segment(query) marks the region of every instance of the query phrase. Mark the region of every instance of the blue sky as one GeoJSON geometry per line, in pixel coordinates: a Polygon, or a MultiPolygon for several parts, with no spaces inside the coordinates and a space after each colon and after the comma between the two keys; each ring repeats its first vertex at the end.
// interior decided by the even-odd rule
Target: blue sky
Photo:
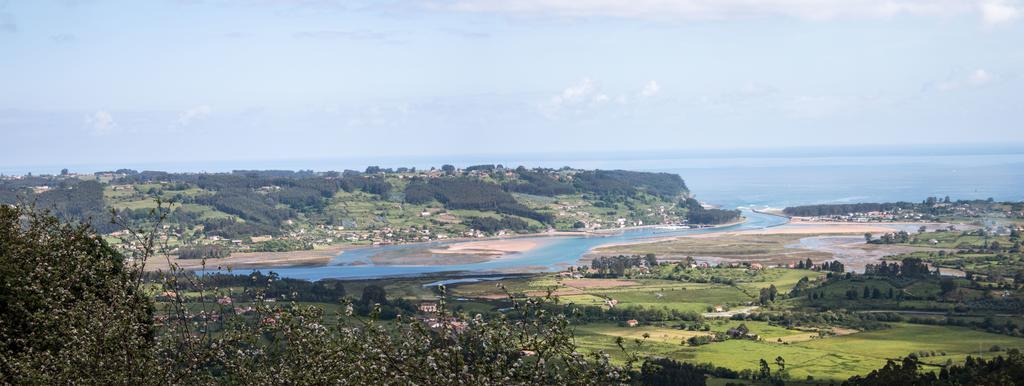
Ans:
{"type": "Polygon", "coordinates": [[[0,134],[8,145],[0,155],[2,167],[220,160],[280,160],[309,158],[628,151],[670,151],[801,146],[1024,143],[1024,3],[1008,0],[875,1],[617,0],[430,1],[228,0],[130,1],[0,1],[0,134]]]}

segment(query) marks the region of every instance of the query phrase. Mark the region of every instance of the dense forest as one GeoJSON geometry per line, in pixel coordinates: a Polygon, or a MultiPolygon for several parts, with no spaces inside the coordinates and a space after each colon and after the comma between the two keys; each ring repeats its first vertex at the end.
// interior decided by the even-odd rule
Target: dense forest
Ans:
{"type": "Polygon", "coordinates": [[[591,192],[603,196],[634,196],[638,193],[642,192],[668,199],[674,198],[689,192],[681,177],[675,174],[626,171],[622,170],[594,170],[578,173],[574,179],[574,185],[580,192],[591,192]]]}
{"type": "Polygon", "coordinates": [[[252,191],[233,188],[219,191],[211,196],[200,196],[195,199],[195,203],[209,205],[223,212],[235,215],[244,220],[267,225],[278,226],[284,221],[294,216],[294,212],[290,210],[277,208],[275,200],[271,196],[261,195],[252,191]]]}
{"type": "Polygon", "coordinates": [[[469,227],[483,232],[494,233],[500,230],[521,231],[525,231],[530,229],[528,223],[518,218],[507,216],[503,216],[499,219],[490,217],[471,217],[462,222],[469,227]]]}
{"type": "Polygon", "coordinates": [[[552,196],[564,194],[572,194],[576,192],[574,185],[557,180],[548,174],[520,167],[516,171],[520,180],[519,182],[507,182],[503,184],[503,188],[509,191],[514,192],[546,196],[552,196]]]}
{"type": "Polygon", "coordinates": [[[447,209],[468,209],[490,211],[529,218],[544,223],[550,223],[554,220],[551,214],[534,211],[516,201],[512,195],[502,189],[497,185],[466,177],[438,178],[425,181],[420,180],[409,183],[405,190],[405,200],[410,203],[417,204],[428,203],[435,200],[443,204],[447,209]]]}
{"type": "Polygon", "coordinates": [[[654,254],[647,254],[645,255],[627,255],[605,256],[598,257],[591,261],[591,268],[598,271],[598,277],[622,277],[628,269],[643,266],[651,267],[656,266],[658,262],[654,254]]]}
{"type": "Polygon", "coordinates": [[[708,224],[712,225],[728,223],[738,220],[742,212],[738,210],[706,209],[696,200],[692,198],[687,198],[682,204],[688,209],[687,216],[688,222],[692,224],[708,224]]]}
{"type": "MultiPolygon", "coordinates": [[[[202,225],[209,234],[229,238],[241,238],[258,235],[280,233],[282,223],[300,213],[315,213],[323,210],[329,198],[339,191],[360,191],[386,197],[392,187],[380,177],[351,173],[343,177],[335,173],[316,174],[311,171],[236,171],[231,173],[209,174],[174,173],[122,169],[117,171],[122,176],[110,182],[117,185],[162,182],[167,189],[178,191],[196,187],[211,192],[193,196],[180,194],[172,198],[176,203],[207,205],[244,221],[239,221],[223,218],[201,218],[197,212],[176,208],[169,216],[169,220],[185,227],[202,225]]],[[[14,204],[22,201],[53,212],[62,219],[88,222],[96,229],[105,233],[117,230],[110,222],[109,208],[103,197],[105,185],[96,181],[50,177],[26,177],[0,181],[0,204],[14,204]],[[35,194],[33,188],[45,186],[50,189],[35,194]]],[[[121,213],[129,218],[140,219],[148,217],[150,211],[126,209],[121,213]]],[[[162,188],[152,188],[145,194],[156,197],[162,194],[162,188]]]]}
{"type": "Polygon", "coordinates": [[[106,206],[103,195],[104,185],[94,181],[63,180],[55,185],[53,180],[36,177],[21,180],[7,181],[0,182],[0,204],[14,204],[23,202],[51,212],[61,219],[89,224],[94,228],[102,232],[109,232],[117,229],[111,222],[111,215],[106,206]],[[34,186],[49,186],[49,190],[36,193],[30,188],[34,186]]]}

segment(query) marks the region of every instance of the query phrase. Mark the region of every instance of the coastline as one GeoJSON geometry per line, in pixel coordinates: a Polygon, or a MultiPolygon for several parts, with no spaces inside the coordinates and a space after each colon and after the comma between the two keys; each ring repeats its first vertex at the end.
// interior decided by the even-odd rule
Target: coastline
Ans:
{"type": "MultiPolygon", "coordinates": [[[[673,240],[684,237],[688,237],[699,236],[697,235],[678,235],[674,236],[654,237],[640,240],[611,243],[605,244],[591,248],[581,257],[581,261],[593,253],[597,250],[603,248],[622,246],[642,244],[673,240]]],[[[732,222],[721,224],[708,226],[701,228],[693,228],[696,229],[714,229],[728,227],[742,224],[747,221],[746,217],[741,217],[740,219],[732,222]]],[[[634,228],[656,227],[664,225],[656,225],[654,226],[645,226],[636,227],[634,228]]]]}
{"type": "Polygon", "coordinates": [[[368,257],[368,260],[376,266],[445,266],[482,263],[529,251],[540,246],[545,243],[547,239],[506,238],[502,239],[464,241],[440,245],[423,245],[409,244],[406,248],[391,250],[383,250],[368,257]]]}
{"type": "Polygon", "coordinates": [[[785,224],[776,227],[761,229],[752,229],[733,232],[724,232],[715,234],[693,235],[693,237],[715,237],[735,235],[744,235],[755,234],[760,235],[783,234],[852,234],[875,233],[882,233],[898,231],[898,224],[892,224],[888,226],[884,223],[839,223],[833,224],[811,223],[798,223],[790,221],[785,224]]]}
{"type": "MultiPolygon", "coordinates": [[[[606,237],[632,230],[656,228],[670,226],[663,223],[610,229],[582,231],[551,231],[476,238],[464,237],[441,240],[393,244],[389,246],[404,246],[400,250],[392,251],[384,250],[369,257],[369,261],[378,266],[444,266],[480,263],[497,260],[531,251],[546,244],[543,239],[549,237],[606,237]]],[[[855,223],[843,222],[817,222],[801,221],[797,218],[762,210],[751,210],[756,213],[787,218],[785,223],[767,228],[645,238],[641,240],[627,241],[604,244],[591,248],[581,256],[581,262],[591,258],[605,248],[661,242],[693,237],[715,237],[747,235],[801,234],[814,235],[833,235],[894,232],[901,226],[918,225],[937,226],[943,224],[933,223],[886,222],[855,223]]],[[[246,269],[326,266],[337,256],[354,249],[371,248],[375,246],[347,244],[334,244],[308,251],[274,252],[239,252],[225,258],[206,260],[206,269],[246,269]]],[[[204,268],[200,259],[181,260],[171,255],[170,261],[187,270],[199,270],[204,268]]],[[[160,256],[147,263],[146,271],[168,268],[165,257],[160,256]]],[[[742,224],[748,221],[745,216],[735,221],[692,229],[712,229],[725,228],[742,224]]]]}
{"type": "Polygon", "coordinates": [[[783,209],[779,208],[765,208],[763,209],[751,209],[752,212],[763,214],[771,215],[793,219],[793,217],[788,215],[784,213],[783,209]]]}
{"type": "Polygon", "coordinates": [[[337,244],[317,249],[302,251],[276,252],[236,252],[227,257],[207,259],[204,268],[203,259],[180,259],[176,256],[170,255],[156,255],[149,259],[144,270],[148,272],[170,269],[168,263],[177,265],[182,269],[195,271],[204,269],[235,269],[296,267],[303,266],[319,266],[328,264],[332,259],[347,250],[358,248],[358,246],[343,244],[337,244]]]}
{"type": "MultiPolygon", "coordinates": [[[[377,266],[442,266],[480,263],[493,261],[531,251],[544,245],[547,237],[609,237],[626,231],[655,228],[669,226],[664,224],[655,224],[608,229],[573,232],[569,231],[554,231],[479,238],[467,238],[449,239],[442,242],[420,242],[399,244],[407,247],[399,251],[383,251],[370,257],[370,261],[377,266]]],[[[707,229],[732,226],[745,223],[746,217],[730,223],[701,227],[707,229]]]]}
{"type": "MultiPolygon", "coordinates": [[[[479,263],[495,260],[530,251],[544,245],[543,240],[521,240],[551,237],[605,237],[632,230],[662,227],[669,225],[658,224],[575,232],[569,231],[551,231],[476,238],[464,237],[441,240],[394,244],[422,253],[386,253],[369,257],[375,266],[404,266],[423,265],[440,266],[479,263]]],[[[375,247],[365,245],[343,244],[333,244],[325,247],[308,251],[268,252],[238,252],[224,258],[206,259],[206,269],[243,269],[277,268],[327,265],[334,258],[349,250],[375,247]]],[[[175,256],[170,256],[170,262],[185,270],[200,270],[204,268],[201,259],[179,259],[175,256]]],[[[168,266],[165,256],[158,256],[147,263],[146,271],[167,270],[168,266]]],[[[744,217],[732,222],[704,227],[698,229],[712,229],[740,225],[748,220],[744,217]]],[[[673,238],[678,236],[667,236],[663,238],[654,238],[630,243],[641,243],[673,238]]]]}

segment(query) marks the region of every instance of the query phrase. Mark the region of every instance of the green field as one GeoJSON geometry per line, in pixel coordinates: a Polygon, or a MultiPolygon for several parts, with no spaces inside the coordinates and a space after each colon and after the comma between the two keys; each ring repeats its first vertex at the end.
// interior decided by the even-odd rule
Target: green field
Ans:
{"type": "MultiPolygon", "coordinates": [[[[816,380],[839,381],[880,368],[890,359],[897,360],[912,354],[920,356],[925,363],[944,364],[949,360],[960,363],[969,355],[995,355],[989,350],[996,345],[1001,350],[1024,347],[1024,338],[986,332],[965,327],[895,323],[882,324],[882,329],[863,331],[826,325],[794,327],[790,328],[764,321],[717,319],[704,318],[694,329],[692,322],[642,322],[637,327],[627,327],[623,321],[577,323],[574,330],[577,344],[585,351],[604,351],[617,361],[624,361],[627,355],[615,344],[618,337],[624,338],[627,348],[642,356],[662,356],[695,363],[709,363],[735,370],[757,370],[761,358],[771,363],[779,356],[784,358],[790,379],[804,381],[810,377],[816,380]],[[689,346],[685,341],[691,337],[726,332],[742,323],[759,339],[734,339],[697,346],[689,346]],[[675,327],[680,324],[690,326],[691,331],[675,327]],[[644,341],[638,348],[634,345],[637,340],[644,341]]],[[[552,275],[537,275],[501,280],[501,284],[514,293],[537,296],[552,288],[561,302],[606,308],[606,299],[615,299],[619,308],[640,307],[705,313],[711,306],[742,307],[756,302],[759,289],[775,284],[781,294],[788,293],[801,278],[809,278],[813,284],[825,280],[821,272],[790,269],[768,269],[755,272],[745,268],[715,268],[713,275],[738,281],[733,285],[644,278],[622,279],[559,279],[552,275]]],[[[826,298],[813,304],[840,308],[853,306],[874,309],[931,309],[939,306],[952,308],[954,304],[923,299],[941,295],[937,279],[896,281],[859,279],[831,280],[813,290],[826,294],[826,298]],[[865,286],[885,292],[890,288],[923,300],[863,299],[860,294],[865,286]],[[858,298],[852,302],[845,297],[848,289],[857,290],[858,298]]],[[[456,296],[485,298],[498,293],[495,281],[453,285],[450,291],[456,296]]],[[[802,296],[781,300],[768,308],[800,310],[804,301],[802,296]]],[[[488,299],[474,305],[484,310],[488,299]]],[[[672,270],[671,264],[657,269],[672,270]]],[[[994,321],[1004,323],[1006,318],[994,321]]]]}
{"type": "Polygon", "coordinates": [[[714,256],[751,261],[790,262],[810,258],[815,261],[821,260],[831,257],[829,253],[786,247],[809,235],[800,235],[782,234],[780,235],[735,235],[727,237],[685,237],[664,241],[649,243],[608,247],[596,249],[595,254],[607,255],[626,254],[642,254],[653,253],[659,256],[668,257],[703,256],[714,256]]]}
{"type": "MultiPolygon", "coordinates": [[[[884,365],[888,359],[899,359],[913,353],[921,352],[936,353],[928,360],[945,362],[948,358],[961,362],[966,355],[993,355],[989,350],[994,344],[1004,348],[1024,348],[1024,339],[976,331],[959,327],[894,324],[888,329],[812,340],[788,344],[775,343],[771,341],[731,340],[693,347],[680,343],[682,337],[696,335],[701,333],[662,327],[621,327],[610,324],[591,324],[576,327],[576,338],[581,347],[590,350],[604,350],[620,361],[626,357],[614,343],[617,336],[629,339],[642,339],[642,334],[647,332],[650,336],[640,349],[645,355],[657,355],[695,363],[711,363],[736,370],[748,369],[756,371],[760,358],[772,362],[778,356],[783,357],[792,379],[803,380],[808,376],[822,380],[844,380],[854,375],[865,374],[884,365]]],[[[788,330],[758,322],[746,321],[746,325],[754,332],[770,338],[800,333],[802,331],[788,330]]],[[[732,321],[722,325],[733,326],[740,323],[732,321]]]]}

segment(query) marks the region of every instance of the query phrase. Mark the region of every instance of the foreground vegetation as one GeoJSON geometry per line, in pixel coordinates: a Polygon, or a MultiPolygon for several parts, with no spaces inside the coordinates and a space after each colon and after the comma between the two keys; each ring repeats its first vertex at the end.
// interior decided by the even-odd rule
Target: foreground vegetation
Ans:
{"type": "Polygon", "coordinates": [[[415,318],[397,318],[387,324],[376,321],[379,298],[370,297],[369,317],[360,317],[348,308],[328,326],[323,308],[295,303],[267,303],[259,293],[250,294],[256,301],[238,313],[230,302],[207,303],[205,283],[185,273],[170,273],[157,283],[169,299],[158,304],[145,292],[144,275],[136,265],[152,254],[152,242],[132,256],[121,256],[87,227],[61,224],[55,218],[0,206],[0,279],[5,290],[0,293],[0,382],[19,384],[366,384],[586,384],[615,383],[629,379],[630,367],[611,366],[603,355],[579,355],[572,344],[566,316],[542,312],[536,301],[518,303],[516,311],[498,319],[466,318],[456,322],[442,312],[431,325],[415,318]],[[198,294],[198,301],[185,299],[179,280],[187,280],[198,294]]]}
{"type": "MultiPolygon", "coordinates": [[[[126,254],[111,247],[87,225],[73,225],[24,208],[2,206],[0,210],[0,343],[0,383],[204,384],[241,383],[340,384],[716,384],[747,382],[762,384],[958,384],[999,385],[1019,382],[1024,360],[1017,349],[1024,348],[1019,315],[1001,316],[994,310],[1011,310],[1019,288],[1010,288],[1011,296],[977,303],[950,295],[946,280],[908,260],[860,275],[846,274],[835,264],[802,264],[795,268],[768,268],[745,265],[700,266],[689,261],[663,263],[654,256],[607,256],[590,267],[575,267],[566,274],[541,274],[491,278],[444,287],[423,285],[438,278],[419,278],[309,282],[262,274],[201,276],[181,270],[144,274],[140,267],[160,248],[157,228],[130,232],[139,247],[126,254]],[[964,307],[960,312],[921,315],[903,312],[929,305],[964,307]],[[859,312],[882,304],[895,309],[884,312],[859,312]]],[[[958,289],[971,289],[972,284],[963,278],[958,289]]]]}

